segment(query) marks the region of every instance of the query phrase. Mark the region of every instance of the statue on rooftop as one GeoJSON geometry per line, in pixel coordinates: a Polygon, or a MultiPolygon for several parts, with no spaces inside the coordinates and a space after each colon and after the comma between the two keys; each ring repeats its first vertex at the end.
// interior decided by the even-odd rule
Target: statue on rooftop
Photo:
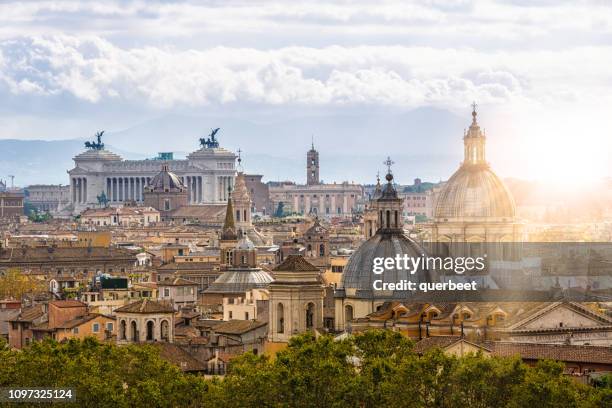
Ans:
{"type": "Polygon", "coordinates": [[[216,135],[220,129],[221,128],[214,128],[216,129],[212,129],[208,139],[204,138],[200,138],[200,144],[202,147],[211,148],[217,148],[219,147],[219,143],[217,139],[216,140],[216,135]]]}
{"type": "Polygon", "coordinates": [[[104,131],[100,131],[95,134],[97,141],[91,142],[89,141],[85,142],[85,147],[89,149],[96,150],[101,150],[104,148],[104,144],[101,140],[104,133],[104,131]]]}

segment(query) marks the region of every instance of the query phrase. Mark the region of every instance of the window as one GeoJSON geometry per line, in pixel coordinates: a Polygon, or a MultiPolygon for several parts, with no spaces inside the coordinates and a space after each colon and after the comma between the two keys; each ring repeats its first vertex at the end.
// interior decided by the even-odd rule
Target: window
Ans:
{"type": "Polygon", "coordinates": [[[229,311],[228,315],[229,319],[232,319],[233,317],[233,315],[232,311],[229,311]]]}
{"type": "Polygon", "coordinates": [[[164,288],[164,297],[169,297],[170,295],[170,289],[168,288],[164,288]]]}
{"type": "Polygon", "coordinates": [[[92,332],[94,333],[98,333],[100,329],[99,323],[94,323],[92,326],[92,332]]]}
{"type": "Polygon", "coordinates": [[[247,312],[245,312],[245,320],[249,320],[249,313],[247,312]]]}
{"type": "Polygon", "coordinates": [[[106,330],[110,332],[114,331],[113,330],[113,323],[107,323],[106,326],[106,330]]]}
{"type": "Polygon", "coordinates": [[[79,328],[77,327],[76,326],[73,330],[73,334],[79,334],[79,328]]]}

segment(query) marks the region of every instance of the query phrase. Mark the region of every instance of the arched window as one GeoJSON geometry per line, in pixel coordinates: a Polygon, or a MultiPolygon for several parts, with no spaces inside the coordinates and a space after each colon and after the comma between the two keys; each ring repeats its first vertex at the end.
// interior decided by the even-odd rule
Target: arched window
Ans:
{"type": "Polygon", "coordinates": [[[398,216],[398,212],[397,209],[394,213],[394,217],[395,221],[394,226],[395,228],[399,228],[398,216]]]}
{"type": "Polygon", "coordinates": [[[239,222],[240,222],[240,210],[236,210],[236,221],[239,222]]]}
{"type": "Polygon", "coordinates": [[[314,327],[314,315],[315,305],[312,303],[308,303],[306,311],[306,329],[310,329],[314,327]]]}
{"type": "Polygon", "coordinates": [[[278,303],[277,306],[277,333],[284,333],[284,307],[282,303],[278,303]]]}
{"type": "Polygon", "coordinates": [[[131,340],[134,342],[138,342],[139,340],[138,334],[137,325],[136,321],[132,321],[130,325],[131,327],[131,340]]]}
{"type": "Polygon", "coordinates": [[[346,305],[345,308],[345,323],[348,323],[353,320],[353,307],[350,305],[346,305]]]}
{"type": "Polygon", "coordinates": [[[243,221],[248,221],[247,218],[247,210],[243,210],[243,221]]]}
{"type": "Polygon", "coordinates": [[[149,341],[153,341],[154,339],[154,322],[152,321],[148,321],[146,325],[146,340],[149,341]]]}
{"type": "Polygon", "coordinates": [[[161,323],[161,337],[163,341],[170,341],[169,324],[167,320],[163,320],[161,323]]]}
{"type": "Polygon", "coordinates": [[[390,210],[387,210],[386,213],[386,228],[390,228],[391,224],[391,214],[390,210]]]}
{"type": "Polygon", "coordinates": [[[319,251],[319,255],[320,257],[324,257],[325,255],[325,248],[324,244],[320,244],[319,251]]]}
{"type": "Polygon", "coordinates": [[[119,336],[120,340],[127,340],[127,325],[125,320],[121,320],[120,325],[120,331],[119,336]]]}

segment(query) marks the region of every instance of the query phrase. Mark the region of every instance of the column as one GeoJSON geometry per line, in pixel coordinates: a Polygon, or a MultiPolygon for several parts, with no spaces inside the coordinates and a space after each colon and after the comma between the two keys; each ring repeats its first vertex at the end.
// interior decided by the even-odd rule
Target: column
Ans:
{"type": "Polygon", "coordinates": [[[343,193],[343,213],[346,214],[348,213],[348,198],[346,193],[343,193]]]}
{"type": "Polygon", "coordinates": [[[319,194],[319,208],[318,212],[319,216],[321,216],[325,214],[325,199],[326,201],[325,194],[323,193],[321,194],[319,194]]]}
{"type": "Polygon", "coordinates": [[[82,183],[81,178],[77,178],[77,202],[80,203],[82,202],[82,183]]]}
{"type": "Polygon", "coordinates": [[[331,198],[331,208],[330,212],[333,214],[337,214],[336,201],[336,194],[333,194],[331,198]]]}
{"type": "Polygon", "coordinates": [[[88,202],[88,182],[87,178],[83,178],[84,188],[83,198],[83,202],[86,203],[88,202]]]}
{"type": "Polygon", "coordinates": [[[76,185],[75,178],[71,178],[70,188],[71,198],[71,202],[74,203],[76,202],[76,185]]]}
{"type": "Polygon", "coordinates": [[[198,179],[198,185],[199,183],[198,190],[198,202],[201,203],[202,203],[202,194],[203,184],[202,186],[203,181],[202,176],[199,176],[198,179]]]}
{"type": "Polygon", "coordinates": [[[188,191],[188,203],[191,204],[192,200],[191,201],[192,194],[190,182],[191,178],[190,176],[186,176],[185,179],[185,186],[187,187],[188,191]]]}
{"type": "Polygon", "coordinates": [[[191,183],[190,187],[192,200],[192,203],[197,203],[197,178],[196,176],[192,176],[191,179],[191,183]]]}

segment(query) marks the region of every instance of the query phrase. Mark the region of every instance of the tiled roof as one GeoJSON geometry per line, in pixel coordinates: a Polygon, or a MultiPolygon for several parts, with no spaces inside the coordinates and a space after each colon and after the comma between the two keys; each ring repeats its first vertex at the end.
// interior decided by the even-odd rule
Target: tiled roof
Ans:
{"type": "Polygon", "coordinates": [[[92,313],[93,314],[89,314],[82,316],[76,318],[65,322],[58,326],[57,327],[57,328],[66,329],[71,329],[75,327],[77,327],[94,319],[100,316],[115,320],[114,319],[114,318],[98,314],[92,313]]]}
{"type": "Polygon", "coordinates": [[[42,310],[42,305],[38,305],[23,309],[19,315],[14,319],[10,321],[16,321],[31,322],[39,318],[44,315],[43,308],[42,310]]]}
{"type": "Polygon", "coordinates": [[[224,219],[226,205],[220,204],[205,204],[203,205],[189,205],[180,207],[170,213],[170,217],[177,218],[197,218],[202,220],[206,220],[219,223],[224,219]]]}
{"type": "Polygon", "coordinates": [[[524,343],[498,342],[492,342],[485,345],[491,349],[493,355],[503,357],[519,356],[524,359],[534,360],[545,359],[550,359],[568,362],[574,362],[606,364],[612,364],[612,347],[603,346],[570,345],[548,344],[524,343]]]}
{"type": "Polygon", "coordinates": [[[303,256],[295,255],[288,255],[286,259],[279,265],[272,270],[275,271],[286,271],[290,272],[294,271],[299,272],[316,271],[320,270],[305,260],[303,256]]]}
{"type": "Polygon", "coordinates": [[[0,250],[0,263],[23,262],[58,261],[81,260],[89,259],[128,258],[135,261],[137,257],[131,252],[121,248],[95,247],[30,247],[26,248],[13,248],[0,250]]]}
{"type": "Polygon", "coordinates": [[[158,282],[158,286],[196,286],[199,284],[198,283],[191,281],[178,277],[176,278],[170,279],[166,279],[162,281],[158,282]]]}
{"type": "Polygon", "coordinates": [[[160,357],[165,360],[175,365],[185,372],[194,371],[203,371],[206,369],[206,365],[192,356],[187,352],[175,344],[169,343],[155,343],[154,346],[159,349],[160,357]]]}
{"type": "Polygon", "coordinates": [[[413,350],[417,353],[423,353],[433,348],[439,348],[444,349],[452,345],[461,340],[461,336],[436,336],[424,338],[416,343],[413,350]]]}
{"type": "Polygon", "coordinates": [[[141,313],[145,314],[150,313],[173,313],[174,311],[173,307],[169,304],[147,299],[143,299],[127,305],[121,307],[117,309],[115,309],[115,313],[141,313]]]}
{"type": "Polygon", "coordinates": [[[243,334],[268,324],[267,323],[255,320],[231,320],[229,321],[223,322],[215,326],[214,326],[213,330],[217,333],[226,334],[243,334]]]}
{"type": "Polygon", "coordinates": [[[166,271],[172,271],[195,270],[205,270],[207,271],[212,270],[220,264],[212,262],[171,262],[158,267],[157,270],[166,271]]]}
{"type": "Polygon", "coordinates": [[[53,301],[49,304],[59,308],[63,308],[82,307],[86,307],[88,306],[84,303],[80,301],[76,300],[62,300],[58,301],[53,301]]]}

